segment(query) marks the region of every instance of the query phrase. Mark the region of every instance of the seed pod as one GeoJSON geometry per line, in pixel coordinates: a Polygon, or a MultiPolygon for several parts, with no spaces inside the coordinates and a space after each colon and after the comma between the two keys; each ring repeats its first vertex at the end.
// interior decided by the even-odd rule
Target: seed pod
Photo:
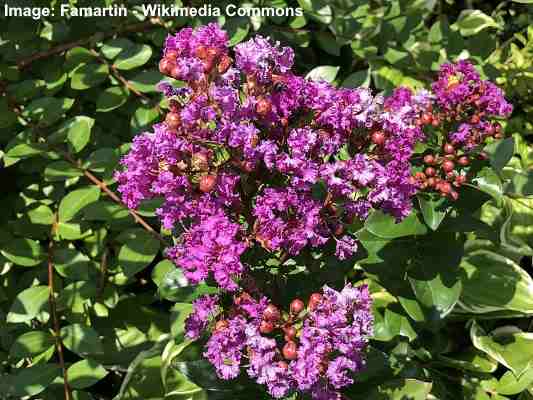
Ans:
{"type": "Polygon", "coordinates": [[[296,343],[292,341],[288,341],[284,346],[282,350],[282,353],[286,360],[295,360],[297,357],[297,347],[296,343]]]}
{"type": "Polygon", "coordinates": [[[291,302],[290,307],[290,311],[291,313],[296,315],[300,313],[305,307],[305,305],[302,300],[298,299],[295,299],[291,302]]]}
{"type": "Polygon", "coordinates": [[[269,304],[265,309],[263,313],[263,318],[268,321],[275,322],[276,322],[280,319],[281,315],[279,310],[275,305],[271,304],[269,304]]]}
{"type": "Polygon", "coordinates": [[[214,189],[217,179],[215,175],[208,174],[210,175],[203,175],[200,180],[199,184],[199,188],[201,192],[207,193],[211,192],[214,189]]]}

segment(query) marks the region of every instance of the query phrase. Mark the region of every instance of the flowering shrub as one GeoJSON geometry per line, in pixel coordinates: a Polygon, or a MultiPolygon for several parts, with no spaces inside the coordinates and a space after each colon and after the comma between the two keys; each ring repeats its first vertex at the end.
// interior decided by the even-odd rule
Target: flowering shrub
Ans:
{"type": "Polygon", "coordinates": [[[279,399],[296,390],[310,392],[313,399],[340,399],[340,389],[355,382],[353,376],[365,366],[365,349],[372,332],[371,300],[367,286],[346,284],[339,292],[326,286],[311,294],[307,306],[299,297],[286,304],[280,304],[267,278],[255,275],[264,258],[278,258],[280,275],[286,274],[284,263],[291,257],[303,256],[317,247],[343,261],[357,256],[357,230],[373,212],[389,214],[399,223],[412,212],[414,195],[423,192],[433,193],[453,202],[459,198],[459,189],[475,176],[471,161],[488,158],[482,149],[489,138],[502,138],[501,125],[493,119],[508,117],[513,109],[497,86],[481,78],[469,61],[443,65],[430,91],[397,87],[390,96],[374,95],[367,88],[339,89],[326,82],[306,79],[291,72],[294,50],[259,36],[238,45],[230,54],[227,34],[214,23],[196,29],[186,28],[167,38],[159,68],[162,73],[187,84],[177,88],[167,81],[158,86],[169,100],[170,110],[164,122],[154,125],[153,132],[136,136],[131,151],[121,160],[125,170],[116,173],[120,193],[128,206],[134,208],[144,200],[162,196],[163,202],[157,213],[166,229],[176,232],[176,244],[166,252],[192,285],[213,279],[221,290],[220,295],[205,295],[194,301],[194,310],[186,321],[186,335],[192,339],[208,336],[204,354],[221,379],[236,379],[246,358],[248,375],[267,387],[268,394],[279,399]]]}

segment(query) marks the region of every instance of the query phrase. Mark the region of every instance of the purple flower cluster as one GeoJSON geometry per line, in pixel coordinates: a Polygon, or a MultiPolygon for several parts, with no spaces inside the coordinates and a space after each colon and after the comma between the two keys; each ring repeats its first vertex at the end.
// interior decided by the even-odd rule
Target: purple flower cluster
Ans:
{"type": "MultiPolygon", "coordinates": [[[[238,376],[243,358],[248,360],[247,374],[259,383],[265,385],[269,394],[275,398],[281,398],[296,390],[310,393],[314,399],[340,399],[339,390],[353,383],[355,374],[365,366],[364,353],[369,337],[372,333],[371,297],[366,286],[354,287],[349,284],[339,292],[325,286],[319,302],[309,306],[309,310],[301,319],[299,331],[294,339],[297,349],[294,357],[279,348],[276,333],[264,334],[260,328],[262,319],[257,317],[264,311],[266,305],[264,297],[261,301],[255,301],[247,294],[236,297],[232,310],[233,316],[227,319],[219,319],[214,325],[214,329],[206,345],[205,357],[213,364],[220,379],[232,379],[238,376]],[[243,302],[247,304],[247,309],[242,307],[243,302]],[[289,357],[290,362],[285,361],[289,357]]],[[[200,332],[206,329],[208,318],[213,315],[216,309],[215,298],[206,296],[195,302],[194,311],[186,320],[187,336],[197,338],[200,332]]],[[[278,321],[280,327],[284,321],[278,321]]]]}
{"type": "MultiPolygon", "coordinates": [[[[305,248],[335,249],[336,258],[343,260],[353,256],[358,248],[352,224],[364,221],[376,209],[402,220],[412,212],[414,194],[429,187],[455,200],[459,194],[450,186],[463,184],[467,177],[454,171],[457,162],[464,169],[470,163],[466,153],[478,148],[488,136],[500,136],[501,126],[489,118],[508,116],[512,110],[498,87],[482,79],[470,63],[444,64],[430,92],[399,87],[389,96],[374,95],[366,88],[337,88],[330,83],[310,81],[292,73],[294,51],[259,35],[229,51],[228,36],[214,23],[194,29],[188,27],[167,38],[159,71],[186,83],[185,87],[175,87],[169,82],[161,82],[157,87],[169,100],[169,111],[163,122],[154,125],[153,131],[136,136],[116,178],[124,203],[135,209],[143,200],[161,198],[163,202],[157,213],[164,227],[179,236],[166,253],[193,285],[212,278],[221,289],[220,296],[203,296],[194,301],[194,309],[185,324],[187,338],[197,339],[208,333],[204,356],[213,364],[220,379],[233,379],[246,363],[248,375],[265,386],[273,398],[281,398],[295,391],[309,392],[315,400],[341,399],[340,390],[354,382],[354,376],[364,365],[364,351],[372,326],[368,288],[347,286],[339,292],[325,286],[321,293],[312,295],[306,310],[282,313],[254,286],[254,269],[242,262],[251,254],[273,253],[281,258],[300,255],[305,248]],[[444,144],[444,154],[425,154],[424,161],[429,168],[416,172],[415,145],[442,133],[452,142],[444,144]],[[234,296],[228,307],[227,296],[234,296]]],[[[303,307],[299,299],[293,307],[303,307]]]]}

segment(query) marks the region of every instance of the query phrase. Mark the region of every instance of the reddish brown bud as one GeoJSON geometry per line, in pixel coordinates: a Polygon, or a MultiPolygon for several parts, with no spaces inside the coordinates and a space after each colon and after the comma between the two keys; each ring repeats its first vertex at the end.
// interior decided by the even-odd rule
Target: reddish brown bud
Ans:
{"type": "Polygon", "coordinates": [[[293,360],[297,358],[297,347],[296,343],[292,341],[288,341],[284,346],[282,350],[283,356],[288,360],[293,360]]]}
{"type": "Polygon", "coordinates": [[[197,57],[203,60],[203,59],[207,58],[208,52],[206,47],[202,45],[198,47],[197,46],[195,53],[196,57],[197,57]]]}
{"type": "Polygon", "coordinates": [[[478,115],[474,114],[470,119],[470,123],[473,124],[478,124],[480,121],[480,119],[478,115]]]}
{"type": "Polygon", "coordinates": [[[490,157],[489,156],[486,152],[482,151],[483,152],[480,152],[478,156],[480,160],[486,160],[490,157]]]}
{"type": "Polygon", "coordinates": [[[191,158],[191,167],[196,170],[202,171],[206,171],[209,169],[208,156],[204,153],[194,153],[191,158]]]}
{"type": "Polygon", "coordinates": [[[210,175],[203,175],[200,180],[199,184],[199,188],[201,192],[207,193],[211,192],[214,189],[217,179],[215,175],[208,174],[210,175]]]}
{"type": "Polygon", "coordinates": [[[466,182],[467,180],[466,176],[463,175],[459,175],[455,177],[455,181],[454,184],[456,186],[460,186],[466,182]]]}
{"type": "Polygon", "coordinates": [[[422,172],[416,172],[415,174],[415,178],[418,180],[423,181],[426,179],[426,175],[422,172]]]}
{"type": "Polygon", "coordinates": [[[165,58],[171,61],[175,62],[178,56],[178,53],[176,51],[172,50],[165,52],[164,58],[165,58]]]}
{"type": "Polygon", "coordinates": [[[455,149],[453,145],[449,143],[445,143],[447,144],[444,144],[443,149],[446,154],[453,154],[455,153],[455,149]]]}
{"type": "Polygon", "coordinates": [[[228,321],[224,320],[220,320],[216,322],[215,327],[215,331],[220,331],[226,329],[229,325],[228,321]]]}
{"type": "Polygon", "coordinates": [[[289,369],[288,368],[288,364],[284,361],[279,361],[278,364],[279,367],[285,370],[289,369]]]}
{"type": "Polygon", "coordinates": [[[436,172],[436,170],[432,167],[427,167],[425,170],[425,175],[429,177],[435,176],[436,172]]]}
{"type": "Polygon", "coordinates": [[[464,166],[468,166],[470,162],[468,157],[466,156],[461,156],[457,161],[459,165],[464,166]]]}
{"type": "Polygon", "coordinates": [[[453,201],[457,201],[459,197],[459,194],[454,190],[452,190],[449,195],[450,197],[453,201]]]}
{"type": "Polygon", "coordinates": [[[268,321],[275,322],[276,322],[280,319],[281,315],[279,310],[275,305],[271,304],[269,304],[266,308],[263,313],[263,318],[268,321]]]}
{"type": "Polygon", "coordinates": [[[223,74],[228,70],[231,65],[232,60],[231,59],[229,56],[225,55],[220,59],[220,60],[217,66],[217,70],[219,74],[223,74]]]}
{"type": "Polygon", "coordinates": [[[442,167],[443,171],[447,173],[453,171],[455,166],[454,162],[450,160],[447,160],[443,162],[442,167]]]}
{"type": "Polygon", "coordinates": [[[159,70],[163,75],[167,75],[171,74],[172,71],[175,66],[174,62],[173,62],[166,58],[164,58],[160,60],[159,65],[159,70]]]}
{"type": "Polygon", "coordinates": [[[295,299],[291,302],[290,307],[290,312],[295,315],[298,314],[304,309],[305,305],[303,301],[299,299],[295,299]]]}
{"type": "Polygon", "coordinates": [[[427,155],[423,157],[425,158],[423,159],[425,164],[432,165],[435,163],[435,159],[434,155],[430,154],[427,155]]]}
{"type": "Polygon", "coordinates": [[[313,293],[310,297],[309,301],[308,306],[311,311],[313,311],[316,307],[322,300],[322,295],[318,293],[313,293]]]}
{"type": "Polygon", "coordinates": [[[421,122],[424,126],[425,125],[431,124],[433,119],[432,114],[428,113],[424,113],[421,118],[421,122]]]}
{"type": "Polygon", "coordinates": [[[174,130],[179,128],[181,124],[181,118],[179,113],[178,113],[171,112],[166,115],[165,122],[169,128],[174,130]]]}
{"type": "Polygon", "coordinates": [[[441,193],[447,195],[451,192],[452,188],[451,184],[448,182],[444,182],[446,181],[442,182],[441,182],[439,186],[439,189],[441,193]]]}
{"type": "Polygon", "coordinates": [[[376,131],[372,133],[371,138],[372,142],[378,146],[383,146],[385,143],[385,134],[381,131],[376,131]]]}
{"type": "Polygon", "coordinates": [[[170,74],[171,77],[175,79],[180,79],[181,75],[181,68],[177,66],[174,66],[171,71],[170,74]]]}
{"type": "Polygon", "coordinates": [[[260,332],[264,334],[268,334],[272,332],[274,330],[274,326],[271,321],[262,320],[260,324],[260,329],[259,327],[260,332]]]}
{"type": "Polygon", "coordinates": [[[431,123],[433,127],[437,127],[439,126],[441,121],[440,120],[438,117],[435,117],[433,118],[431,123]]]}
{"type": "Polygon", "coordinates": [[[427,179],[426,183],[428,187],[433,187],[431,188],[435,187],[436,183],[436,179],[434,177],[430,177],[432,178],[427,179]]]}
{"type": "Polygon", "coordinates": [[[285,333],[285,338],[286,341],[290,341],[295,338],[297,333],[296,329],[292,326],[287,326],[283,328],[283,330],[285,333]]]}
{"type": "Polygon", "coordinates": [[[266,115],[270,112],[272,108],[272,104],[271,103],[268,99],[262,98],[257,102],[256,107],[256,112],[260,115],[266,115]]]}

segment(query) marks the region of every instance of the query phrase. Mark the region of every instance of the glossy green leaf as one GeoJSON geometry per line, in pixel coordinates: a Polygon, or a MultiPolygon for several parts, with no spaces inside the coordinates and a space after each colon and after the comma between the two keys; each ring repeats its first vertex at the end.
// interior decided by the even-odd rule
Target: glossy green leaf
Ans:
{"type": "Polygon", "coordinates": [[[499,24],[491,17],[487,15],[480,10],[463,10],[460,14],[455,25],[460,32],[464,36],[469,36],[474,35],[485,29],[490,28],[500,28],[499,24]]]}
{"type": "Polygon", "coordinates": [[[68,193],[60,202],[58,212],[58,217],[60,222],[67,222],[71,220],[87,205],[98,200],[100,196],[100,188],[88,186],[68,193]]]}
{"type": "Polygon", "coordinates": [[[41,313],[46,311],[48,306],[49,290],[48,286],[34,286],[24,290],[17,295],[7,315],[6,320],[9,323],[21,323],[30,321],[35,318],[41,313]]]}
{"type": "Polygon", "coordinates": [[[62,327],[60,332],[63,343],[66,348],[82,357],[86,357],[88,355],[102,353],[103,349],[101,341],[97,332],[92,328],[88,326],[80,324],[74,324],[62,327]]]}
{"type": "Polygon", "coordinates": [[[322,66],[316,67],[309,72],[306,76],[307,79],[314,81],[325,81],[329,83],[334,81],[339,71],[340,67],[330,66],[324,65],[326,66],[322,66]]]}
{"type": "Polygon", "coordinates": [[[11,346],[10,351],[10,356],[12,357],[19,358],[33,356],[37,355],[47,350],[55,345],[55,339],[48,331],[35,331],[27,332],[17,337],[11,346]]]}
{"type": "Polygon", "coordinates": [[[25,266],[35,266],[41,263],[45,258],[45,253],[42,247],[36,240],[17,238],[5,244],[0,251],[1,254],[9,260],[18,265],[25,266]]]}
{"type": "Polygon", "coordinates": [[[426,233],[427,229],[419,220],[416,214],[412,213],[402,221],[398,223],[396,222],[394,217],[385,214],[379,211],[374,211],[365,222],[365,228],[371,233],[379,237],[386,239],[393,239],[406,236],[417,235],[422,235],[426,233]]]}
{"type": "Polygon", "coordinates": [[[481,314],[496,311],[510,310],[526,314],[533,314],[533,279],[521,268],[511,260],[501,255],[485,250],[480,250],[466,256],[461,263],[461,268],[464,272],[462,278],[463,289],[460,301],[462,307],[473,313],[481,314]]]}
{"type": "Polygon", "coordinates": [[[100,93],[96,101],[96,112],[108,112],[113,110],[123,105],[128,100],[129,94],[128,89],[121,86],[115,86],[107,89],[100,93]]]}
{"type": "Polygon", "coordinates": [[[67,373],[70,386],[75,389],[83,389],[93,385],[105,377],[108,373],[102,366],[95,361],[90,359],[85,359],[75,363],[68,368],[67,373]]]}
{"type": "Polygon", "coordinates": [[[155,237],[143,230],[136,230],[134,236],[134,237],[121,247],[118,257],[118,261],[124,273],[127,277],[131,277],[148,266],[155,257],[158,252],[160,247],[160,243],[155,237]]]}
{"type": "Polygon", "coordinates": [[[7,394],[17,398],[22,398],[26,396],[35,396],[42,392],[60,375],[60,368],[58,365],[48,364],[38,364],[21,370],[7,381],[7,394]]]}
{"type": "Polygon", "coordinates": [[[445,204],[447,199],[440,198],[436,200],[432,198],[425,198],[421,196],[418,196],[420,207],[421,212],[425,222],[431,229],[435,231],[443,220],[447,214],[448,208],[445,204]]]}
{"type": "Polygon", "coordinates": [[[82,176],[83,172],[79,169],[74,166],[70,163],[66,161],[57,161],[52,163],[51,163],[45,168],[44,175],[45,180],[51,182],[59,181],[63,181],[75,177],[82,176]]]}
{"type": "Polygon", "coordinates": [[[88,64],[83,64],[74,70],[71,76],[71,88],[77,90],[85,90],[98,85],[107,79],[109,74],[109,70],[106,64],[96,63],[90,63],[88,64]]]}
{"type": "Polygon", "coordinates": [[[114,64],[115,68],[122,70],[130,70],[136,68],[145,64],[150,58],[152,54],[152,50],[150,46],[143,44],[134,44],[128,47],[127,47],[120,52],[116,58],[114,64]]]}
{"type": "Polygon", "coordinates": [[[490,162],[492,166],[496,171],[500,172],[503,168],[510,160],[514,153],[514,148],[515,146],[514,139],[511,137],[506,139],[497,141],[485,147],[485,151],[489,154],[490,158],[490,162]]]}

